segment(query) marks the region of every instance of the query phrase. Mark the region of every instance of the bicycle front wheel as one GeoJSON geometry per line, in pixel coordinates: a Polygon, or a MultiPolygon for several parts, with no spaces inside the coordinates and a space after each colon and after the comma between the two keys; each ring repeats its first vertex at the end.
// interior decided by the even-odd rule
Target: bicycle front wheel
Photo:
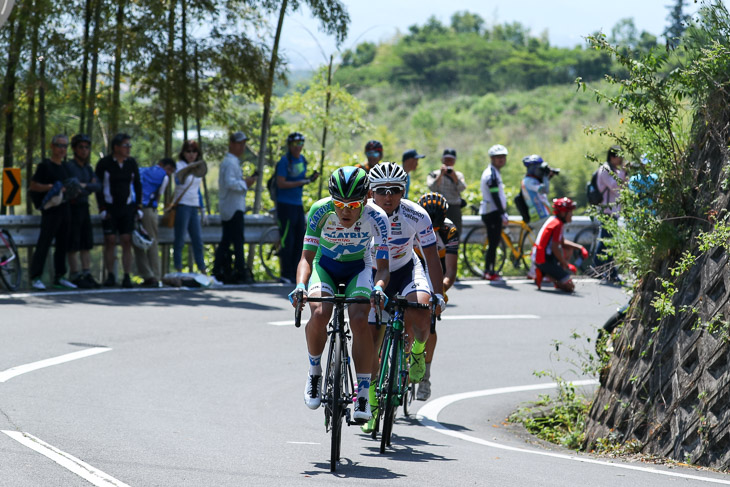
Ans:
{"type": "Polygon", "coordinates": [[[341,436],[342,421],[344,414],[344,410],[342,400],[342,396],[344,376],[342,372],[343,361],[342,360],[343,348],[342,336],[338,333],[334,333],[333,338],[334,342],[334,350],[333,359],[331,365],[333,369],[332,380],[332,387],[331,450],[330,468],[333,473],[336,469],[336,466],[340,456],[341,436]]]}
{"type": "Polygon", "coordinates": [[[281,244],[278,227],[271,227],[262,234],[258,250],[261,263],[267,275],[273,280],[278,281],[280,277],[280,258],[281,244]]]}
{"type": "Polygon", "coordinates": [[[385,452],[385,447],[391,445],[391,439],[393,424],[395,418],[396,410],[400,400],[400,396],[398,384],[398,376],[400,368],[400,356],[402,344],[400,337],[395,337],[391,342],[387,359],[389,363],[389,367],[387,385],[383,399],[385,403],[380,405],[383,414],[382,418],[383,426],[380,449],[381,454],[385,452]]]}
{"type": "Polygon", "coordinates": [[[22,270],[20,260],[20,256],[16,245],[9,231],[3,229],[0,233],[0,278],[8,290],[12,292],[17,290],[20,285],[22,274],[22,270]]]}
{"type": "Polygon", "coordinates": [[[527,231],[523,229],[521,232],[519,245],[521,254],[520,261],[524,267],[525,271],[529,271],[530,267],[531,259],[531,253],[535,242],[534,235],[532,231],[527,231]]]}

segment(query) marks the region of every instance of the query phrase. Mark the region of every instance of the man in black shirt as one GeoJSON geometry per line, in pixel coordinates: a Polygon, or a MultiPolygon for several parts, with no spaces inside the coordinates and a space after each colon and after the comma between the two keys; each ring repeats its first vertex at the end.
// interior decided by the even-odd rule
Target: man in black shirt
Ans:
{"type": "Polygon", "coordinates": [[[122,264],[124,275],[122,287],[129,288],[133,287],[130,276],[132,261],[132,251],[131,236],[136,220],[142,218],[142,190],[139,170],[136,160],[130,157],[131,136],[119,132],[112,140],[112,154],[99,160],[96,167],[96,176],[102,187],[96,194],[104,232],[104,259],[107,275],[104,285],[110,287],[116,284],[115,277],[112,271],[114,264],[116,239],[118,234],[122,249],[122,264]]]}
{"type": "Polygon", "coordinates": [[[69,200],[70,213],[71,217],[68,256],[68,261],[70,269],[70,281],[81,288],[96,288],[98,284],[91,275],[91,262],[90,251],[93,246],[93,239],[89,205],[89,195],[100,191],[101,187],[90,164],[90,152],[91,138],[85,134],[77,134],[71,140],[71,145],[74,155],[73,159],[64,163],[69,176],[77,178],[80,184],[80,191],[76,197],[69,200]],[[81,267],[78,259],[80,253],[81,267]]]}
{"type": "Polygon", "coordinates": [[[47,286],[41,281],[47,255],[52,243],[55,237],[54,266],[54,287],[72,289],[77,287],[64,278],[66,271],[66,256],[69,234],[70,211],[68,203],[63,200],[64,182],[68,180],[69,175],[63,164],[67,151],[68,139],[67,135],[55,135],[51,143],[51,159],[45,159],[40,163],[31,179],[29,190],[36,195],[32,197],[41,209],[41,226],[40,233],[30,267],[31,286],[37,290],[45,290],[47,286]],[[48,197],[55,194],[54,198],[48,197]]]}

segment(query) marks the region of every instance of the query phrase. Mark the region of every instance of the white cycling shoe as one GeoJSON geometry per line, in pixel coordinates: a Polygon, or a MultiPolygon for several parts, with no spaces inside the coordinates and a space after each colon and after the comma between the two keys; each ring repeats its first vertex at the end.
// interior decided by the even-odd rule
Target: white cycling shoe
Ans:
{"type": "Polygon", "coordinates": [[[310,374],[305,385],[304,396],[304,401],[308,408],[313,409],[313,410],[319,408],[321,404],[321,389],[322,375],[312,375],[310,374]]]}
{"type": "Polygon", "coordinates": [[[358,424],[363,424],[368,422],[372,417],[369,401],[367,397],[358,397],[357,402],[355,406],[353,417],[354,422],[358,424]]]}

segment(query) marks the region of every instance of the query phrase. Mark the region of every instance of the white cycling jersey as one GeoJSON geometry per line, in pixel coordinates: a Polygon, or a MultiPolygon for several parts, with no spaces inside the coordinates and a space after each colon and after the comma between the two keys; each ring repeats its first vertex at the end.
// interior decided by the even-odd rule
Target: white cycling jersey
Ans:
{"type": "MultiPolygon", "coordinates": [[[[437,241],[430,218],[425,210],[418,204],[402,198],[400,204],[392,214],[388,216],[390,229],[388,243],[390,254],[389,265],[391,273],[401,268],[413,259],[417,259],[414,250],[414,243],[417,239],[420,247],[424,248],[436,245],[437,241]]],[[[374,201],[369,199],[369,203],[375,205],[374,201]]]]}

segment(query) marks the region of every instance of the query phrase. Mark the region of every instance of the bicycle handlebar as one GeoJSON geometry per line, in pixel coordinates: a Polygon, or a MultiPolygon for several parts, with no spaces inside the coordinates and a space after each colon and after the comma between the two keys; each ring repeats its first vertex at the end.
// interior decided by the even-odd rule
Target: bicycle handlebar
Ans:
{"type": "Polygon", "coordinates": [[[307,301],[312,302],[325,302],[347,304],[370,304],[370,298],[359,298],[345,297],[337,295],[338,296],[307,297],[307,301]]]}

